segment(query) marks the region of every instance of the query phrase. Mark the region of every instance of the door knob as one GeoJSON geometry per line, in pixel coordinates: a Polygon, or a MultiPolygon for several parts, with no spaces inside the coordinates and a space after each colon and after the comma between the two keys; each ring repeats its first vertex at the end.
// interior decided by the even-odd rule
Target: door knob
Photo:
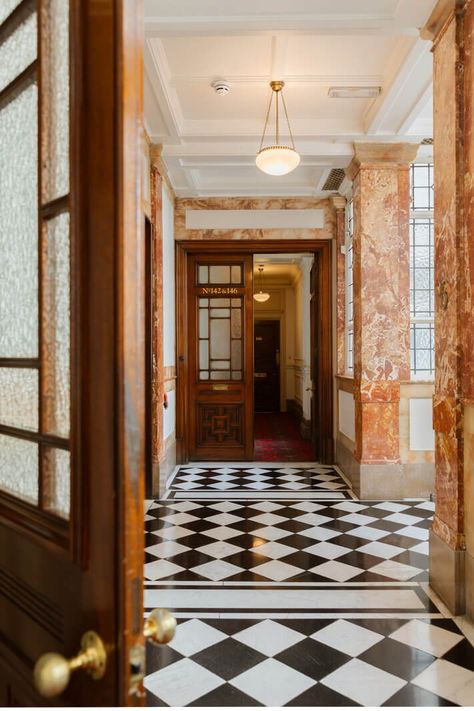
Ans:
{"type": "Polygon", "coordinates": [[[83,669],[95,680],[101,679],[105,673],[107,654],[101,638],[92,630],[84,634],[81,640],[81,649],[75,657],[68,659],[57,653],[46,653],[39,658],[34,669],[34,683],[41,696],[48,698],[60,695],[67,688],[72,672],[78,669],[83,669]]]}
{"type": "Polygon", "coordinates": [[[157,608],[153,610],[147,618],[144,625],[144,636],[154,642],[160,644],[167,644],[174,638],[177,622],[173,615],[166,609],[157,608]]]}

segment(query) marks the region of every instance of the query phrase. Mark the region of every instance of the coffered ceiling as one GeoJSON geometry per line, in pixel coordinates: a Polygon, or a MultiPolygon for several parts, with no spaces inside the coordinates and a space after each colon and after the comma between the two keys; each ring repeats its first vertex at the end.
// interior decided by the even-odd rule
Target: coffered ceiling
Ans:
{"type": "Polygon", "coordinates": [[[322,188],[331,169],[344,167],[351,161],[353,140],[397,141],[404,140],[420,141],[432,135],[432,62],[429,42],[419,39],[419,33],[437,0],[145,0],[146,31],[144,92],[146,128],[153,142],[163,144],[163,158],[177,196],[262,195],[326,195],[322,188]],[[264,174],[254,165],[270,95],[269,80],[284,79],[285,95],[296,147],[302,158],[300,166],[287,176],[273,177],[264,174]],[[381,86],[381,94],[375,99],[344,99],[328,97],[329,86],[381,86]],[[225,80],[231,87],[226,95],[217,95],[211,85],[216,80],[225,80]]]}

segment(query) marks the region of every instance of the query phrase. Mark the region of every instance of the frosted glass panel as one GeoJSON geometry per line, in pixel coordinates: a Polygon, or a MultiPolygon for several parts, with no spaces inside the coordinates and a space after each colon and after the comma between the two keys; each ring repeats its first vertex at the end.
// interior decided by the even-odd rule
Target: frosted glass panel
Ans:
{"type": "Polygon", "coordinates": [[[70,401],[70,297],[69,272],[69,215],[66,213],[46,222],[43,243],[43,312],[42,316],[43,332],[43,391],[44,431],[65,437],[69,437],[70,401]]]}
{"type": "Polygon", "coordinates": [[[38,444],[4,435],[0,435],[0,489],[17,497],[37,505],[38,501],[38,444]]]}
{"type": "Polygon", "coordinates": [[[0,45],[0,92],[34,61],[37,55],[37,27],[36,14],[31,14],[28,18],[19,25],[17,29],[4,40],[0,45]]]}
{"type": "Polygon", "coordinates": [[[0,424],[37,431],[38,427],[38,371],[33,369],[0,368],[0,424]]]}
{"type": "Polygon", "coordinates": [[[226,319],[213,319],[211,322],[211,332],[210,336],[211,346],[211,359],[230,359],[230,320],[226,319]]]}
{"type": "Polygon", "coordinates": [[[226,380],[230,379],[230,371],[212,371],[211,374],[211,380],[226,380]]]}
{"type": "Polygon", "coordinates": [[[209,270],[210,274],[210,283],[215,284],[220,284],[218,283],[226,284],[230,282],[230,266],[210,266],[209,270]]]}
{"type": "Polygon", "coordinates": [[[70,508],[70,481],[71,477],[70,468],[70,452],[57,449],[47,448],[44,452],[43,464],[44,468],[44,480],[43,505],[45,509],[57,514],[64,518],[69,518],[70,508]]]}
{"type": "Polygon", "coordinates": [[[232,326],[231,328],[232,332],[232,338],[241,338],[242,334],[241,323],[241,309],[233,309],[232,312],[231,322],[232,326]]]}
{"type": "Polygon", "coordinates": [[[200,309],[199,314],[199,334],[200,338],[208,338],[208,309],[200,309]]]}
{"type": "Polygon", "coordinates": [[[198,283],[201,284],[207,284],[209,280],[209,271],[207,266],[199,266],[198,271],[198,283]]]}
{"type": "Polygon", "coordinates": [[[201,340],[199,343],[199,367],[202,369],[207,369],[209,366],[209,341],[205,340],[201,340]]]}
{"type": "Polygon", "coordinates": [[[236,265],[231,267],[231,281],[234,285],[235,284],[241,283],[242,279],[241,274],[241,270],[242,270],[241,266],[236,265]]]}
{"type": "Polygon", "coordinates": [[[19,4],[20,4],[21,0],[2,0],[0,3],[0,23],[2,23],[19,4]]]}
{"type": "Polygon", "coordinates": [[[232,343],[232,369],[237,370],[241,369],[242,365],[242,342],[239,340],[233,340],[232,343]]]}
{"type": "Polygon", "coordinates": [[[30,85],[0,110],[0,334],[0,357],[37,357],[38,353],[37,252],[38,235],[37,214],[37,85],[30,85]]]}
{"type": "Polygon", "coordinates": [[[43,4],[43,32],[44,40],[42,46],[42,93],[44,112],[42,123],[43,128],[42,143],[43,152],[42,195],[43,203],[69,193],[69,2],[65,0],[46,0],[43,4]]]}

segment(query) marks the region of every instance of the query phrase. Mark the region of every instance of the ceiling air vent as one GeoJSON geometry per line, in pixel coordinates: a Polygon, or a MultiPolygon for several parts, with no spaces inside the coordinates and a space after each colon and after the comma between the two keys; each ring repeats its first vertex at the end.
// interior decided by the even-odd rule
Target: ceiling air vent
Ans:
{"type": "Polygon", "coordinates": [[[426,138],[421,141],[421,145],[433,145],[434,141],[433,138],[426,138]]]}
{"type": "Polygon", "coordinates": [[[337,191],[341,185],[345,177],[345,169],[332,169],[329,174],[322,188],[323,191],[337,191]]]}

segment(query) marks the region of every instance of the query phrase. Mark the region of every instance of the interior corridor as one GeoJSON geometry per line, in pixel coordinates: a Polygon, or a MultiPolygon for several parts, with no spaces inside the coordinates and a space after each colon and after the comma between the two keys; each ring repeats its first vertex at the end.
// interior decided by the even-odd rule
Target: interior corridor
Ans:
{"type": "Polygon", "coordinates": [[[313,446],[311,442],[303,438],[301,434],[298,419],[290,413],[256,413],[254,420],[255,431],[254,438],[254,456],[257,461],[307,461],[313,459],[313,446]]]}
{"type": "Polygon", "coordinates": [[[474,650],[452,618],[430,596],[428,586],[428,533],[435,505],[428,500],[358,501],[338,468],[311,463],[257,462],[252,463],[208,462],[181,466],[169,482],[163,499],[146,502],[145,615],[158,606],[170,609],[179,621],[176,636],[167,647],[150,646],[145,683],[148,706],[428,706],[471,705],[474,693],[474,650]]]}

